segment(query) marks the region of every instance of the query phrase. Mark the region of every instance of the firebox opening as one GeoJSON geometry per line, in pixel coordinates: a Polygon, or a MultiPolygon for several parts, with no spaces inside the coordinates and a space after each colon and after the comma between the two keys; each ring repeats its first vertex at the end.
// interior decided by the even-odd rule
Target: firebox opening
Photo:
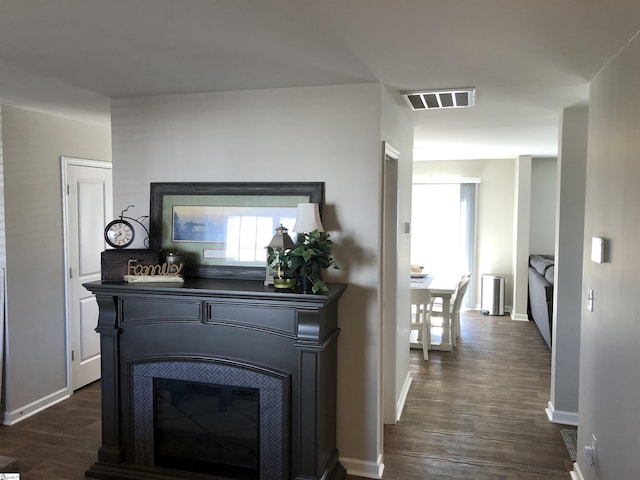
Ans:
{"type": "Polygon", "coordinates": [[[219,475],[240,480],[258,480],[260,476],[259,427],[259,389],[246,387],[212,384],[164,378],[154,378],[154,462],[156,466],[219,475]]]}

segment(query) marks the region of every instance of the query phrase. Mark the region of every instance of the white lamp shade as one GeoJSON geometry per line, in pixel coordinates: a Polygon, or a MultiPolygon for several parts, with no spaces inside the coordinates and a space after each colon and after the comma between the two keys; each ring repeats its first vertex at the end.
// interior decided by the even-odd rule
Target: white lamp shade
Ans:
{"type": "Polygon", "coordinates": [[[297,233],[305,233],[317,230],[320,232],[324,231],[321,221],[319,211],[319,204],[315,203],[302,203],[297,205],[297,211],[295,224],[292,230],[297,233]]]}

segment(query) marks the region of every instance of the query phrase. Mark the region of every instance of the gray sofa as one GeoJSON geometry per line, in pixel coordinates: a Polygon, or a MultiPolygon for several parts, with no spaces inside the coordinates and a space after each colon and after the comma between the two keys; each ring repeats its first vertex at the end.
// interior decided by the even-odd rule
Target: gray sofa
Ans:
{"type": "Polygon", "coordinates": [[[529,315],[535,322],[541,334],[550,349],[552,341],[553,290],[554,286],[554,257],[551,255],[531,254],[529,258],[529,315]]]}

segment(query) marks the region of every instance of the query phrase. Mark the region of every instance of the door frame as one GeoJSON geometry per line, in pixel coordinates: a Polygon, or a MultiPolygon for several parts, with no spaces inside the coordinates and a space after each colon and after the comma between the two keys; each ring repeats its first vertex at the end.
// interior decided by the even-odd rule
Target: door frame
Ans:
{"type": "Polygon", "coordinates": [[[63,248],[64,282],[64,299],[65,333],[66,367],[66,388],[70,397],[73,393],[71,374],[71,346],[69,316],[69,271],[70,267],[69,262],[69,240],[68,236],[69,222],[69,196],[67,191],[68,167],[73,166],[79,166],[108,169],[112,171],[112,163],[103,161],[94,160],[65,156],[60,156],[61,168],[61,193],[63,208],[63,248]]]}
{"type": "Polygon", "coordinates": [[[382,217],[381,242],[382,246],[381,301],[381,366],[382,406],[381,411],[383,424],[395,424],[399,420],[396,403],[398,322],[397,318],[397,297],[398,283],[397,272],[398,218],[398,196],[399,152],[387,142],[383,142],[382,175],[382,217]]]}

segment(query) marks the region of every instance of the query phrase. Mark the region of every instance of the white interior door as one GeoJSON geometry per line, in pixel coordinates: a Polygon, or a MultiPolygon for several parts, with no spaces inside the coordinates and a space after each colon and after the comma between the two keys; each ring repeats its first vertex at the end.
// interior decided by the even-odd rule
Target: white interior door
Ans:
{"type": "Polygon", "coordinates": [[[67,296],[67,311],[69,378],[69,383],[72,391],[100,378],[100,347],[99,336],[95,331],[98,318],[98,307],[94,295],[83,287],[83,283],[101,279],[100,253],[106,248],[103,234],[105,225],[112,219],[112,175],[110,163],[85,160],[63,157],[63,187],[65,196],[66,228],[67,296]]]}

